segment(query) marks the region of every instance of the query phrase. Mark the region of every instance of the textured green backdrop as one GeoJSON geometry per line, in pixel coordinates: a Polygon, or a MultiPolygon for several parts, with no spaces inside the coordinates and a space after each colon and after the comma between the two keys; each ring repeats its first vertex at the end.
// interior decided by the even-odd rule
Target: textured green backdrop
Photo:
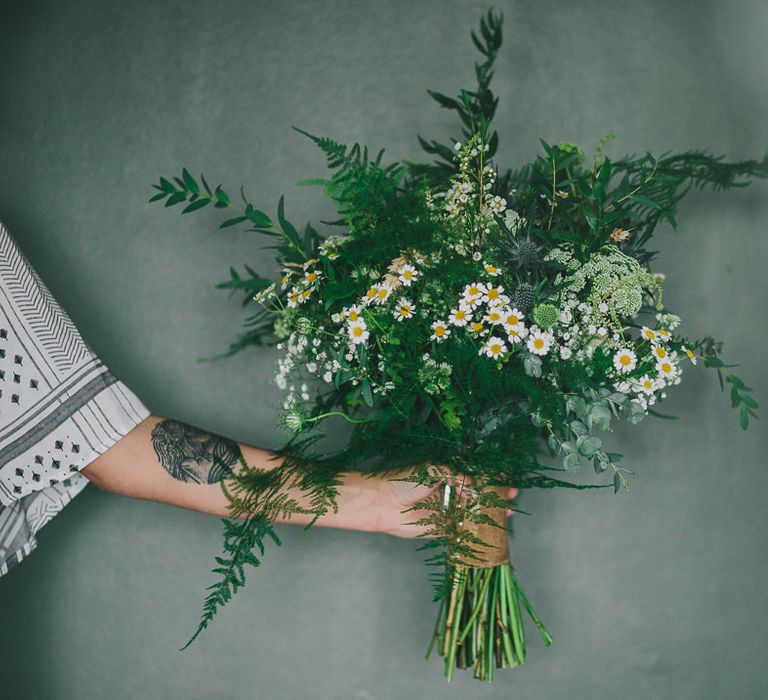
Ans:
{"type": "MultiPolygon", "coordinates": [[[[557,640],[549,651],[534,638],[525,668],[501,674],[490,688],[462,675],[447,687],[437,660],[422,660],[434,613],[422,558],[411,542],[354,533],[281,528],[285,546],[268,552],[263,569],[188,652],[176,651],[194,628],[221,529],[217,519],[88,489],[41,533],[39,551],[0,583],[0,696],[9,700],[114,698],[390,700],[395,698],[704,699],[768,697],[765,663],[768,637],[765,458],[768,442],[763,420],[744,436],[712,373],[692,369],[665,407],[683,418],[676,423],[649,420],[612,438],[637,471],[630,493],[533,493],[522,496],[513,551],[522,582],[557,640]]],[[[247,182],[252,199],[271,211],[283,191],[293,220],[329,218],[331,212],[318,193],[292,184],[324,173],[321,153],[288,126],[385,147],[392,158],[420,156],[415,134],[442,138],[458,132],[451,116],[427,98],[426,87],[449,93],[470,84],[475,53],[467,35],[487,5],[472,1],[115,1],[2,2],[0,13],[0,216],[97,353],[154,411],[267,447],[278,445],[271,352],[251,352],[217,364],[196,362],[223,349],[243,318],[236,302],[212,288],[231,264],[248,260],[267,273],[270,256],[252,234],[217,231],[214,211],[188,218],[147,203],[150,183],[183,165],[232,186],[247,182]]],[[[496,69],[502,164],[532,158],[539,138],[580,142],[590,155],[600,135],[617,132],[608,154],[708,147],[733,159],[762,156],[768,146],[768,10],[762,0],[630,2],[529,0],[496,4],[505,11],[505,43],[496,69]]],[[[766,405],[768,187],[764,184],[728,194],[693,194],[682,204],[678,234],[665,230],[658,239],[670,306],[682,310],[690,336],[712,332],[726,339],[726,357],[743,360],[742,371],[766,405]]]]}

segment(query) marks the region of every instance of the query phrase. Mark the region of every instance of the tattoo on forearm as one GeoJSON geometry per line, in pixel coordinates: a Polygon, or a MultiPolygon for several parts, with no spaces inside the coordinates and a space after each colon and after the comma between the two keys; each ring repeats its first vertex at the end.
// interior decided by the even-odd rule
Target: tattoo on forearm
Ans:
{"type": "Polygon", "coordinates": [[[237,462],[241,455],[239,448],[236,442],[201,430],[192,426],[170,419],[165,419],[155,425],[151,434],[152,443],[160,464],[176,479],[184,482],[213,483],[220,481],[229,474],[233,465],[237,462]]]}

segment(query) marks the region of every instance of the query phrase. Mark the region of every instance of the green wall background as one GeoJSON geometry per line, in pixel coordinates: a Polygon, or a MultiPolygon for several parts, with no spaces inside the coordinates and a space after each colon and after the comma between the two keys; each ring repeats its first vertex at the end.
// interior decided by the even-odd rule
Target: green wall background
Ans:
{"type": "MultiPolygon", "coordinates": [[[[268,552],[264,566],[190,651],[176,651],[195,625],[222,527],[216,518],[118,497],[90,487],[41,533],[39,551],[0,583],[0,696],[9,700],[119,698],[387,700],[397,698],[696,699],[768,697],[768,621],[765,458],[768,442],[763,420],[743,435],[713,373],[691,368],[664,408],[682,419],[623,428],[610,437],[637,470],[630,493],[524,493],[512,551],[522,582],[557,639],[549,651],[532,636],[529,663],[486,686],[462,675],[446,686],[438,659],[422,660],[434,615],[423,559],[411,542],[355,533],[281,528],[285,546],[268,552]]],[[[298,223],[332,216],[319,193],[293,184],[325,172],[322,154],[288,126],[386,148],[391,158],[420,157],[416,135],[445,138],[458,131],[451,115],[427,98],[426,87],[450,93],[471,84],[475,54],[468,35],[487,5],[473,1],[150,1],[2,2],[0,13],[0,216],[96,352],[154,410],[266,448],[279,445],[272,352],[250,352],[216,364],[196,361],[223,350],[243,319],[238,303],[213,288],[231,265],[249,261],[265,273],[271,268],[262,240],[240,231],[217,232],[214,211],[188,217],[147,203],[152,181],[185,166],[235,187],[241,183],[270,212],[285,191],[289,215],[298,223]]],[[[585,1],[528,0],[496,4],[505,12],[505,42],[495,75],[502,164],[530,159],[538,150],[538,138],[581,142],[591,157],[600,135],[617,132],[607,154],[707,147],[732,159],[760,157],[768,147],[768,8],[761,0],[585,1]]],[[[692,193],[681,206],[679,233],[666,230],[657,240],[670,306],[682,311],[689,335],[717,334],[766,405],[767,185],[727,193],[692,193]]]]}

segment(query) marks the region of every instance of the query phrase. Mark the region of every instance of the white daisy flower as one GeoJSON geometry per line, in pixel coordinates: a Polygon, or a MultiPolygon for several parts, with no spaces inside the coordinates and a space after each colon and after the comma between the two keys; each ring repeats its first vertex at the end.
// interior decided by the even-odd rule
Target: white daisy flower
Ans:
{"type": "Polygon", "coordinates": [[[660,361],[668,358],[669,354],[667,350],[663,347],[659,345],[654,345],[651,350],[652,354],[657,361],[660,361]]]}
{"type": "Polygon", "coordinates": [[[658,343],[659,337],[656,331],[645,326],[641,327],[641,337],[653,343],[658,343]]]}
{"type": "Polygon", "coordinates": [[[349,340],[354,344],[358,344],[365,343],[369,337],[369,332],[365,323],[361,318],[359,321],[349,324],[348,329],[349,340]]]}
{"type": "Polygon", "coordinates": [[[368,289],[363,298],[363,303],[370,304],[374,302],[378,295],[378,289],[375,284],[368,289]]]}
{"type": "Polygon", "coordinates": [[[623,373],[627,373],[631,371],[636,367],[637,361],[635,353],[631,350],[627,348],[622,348],[616,352],[613,359],[613,363],[616,370],[623,373]]]}
{"type": "Polygon", "coordinates": [[[530,330],[527,342],[527,349],[534,354],[542,356],[546,355],[548,353],[554,338],[551,333],[541,330],[534,326],[530,330]]]}
{"type": "Polygon", "coordinates": [[[479,308],[482,304],[482,296],[476,296],[467,298],[465,297],[460,300],[459,304],[459,308],[471,314],[474,310],[479,308]]]}
{"type": "Polygon", "coordinates": [[[486,293],[486,286],[481,283],[476,282],[466,285],[463,291],[463,296],[465,300],[480,298],[486,293]]]}
{"type": "Polygon", "coordinates": [[[322,272],[320,272],[313,270],[305,272],[304,276],[307,284],[311,284],[315,282],[322,276],[322,272]]]}
{"type": "Polygon", "coordinates": [[[439,342],[444,340],[450,335],[451,331],[448,326],[444,321],[439,320],[432,323],[431,327],[433,332],[429,339],[435,340],[439,342]]]}
{"type": "Polygon", "coordinates": [[[659,378],[655,378],[646,374],[638,380],[639,391],[647,395],[652,395],[655,391],[663,386],[663,382],[659,378]]]}
{"type": "Polygon", "coordinates": [[[470,322],[468,326],[468,330],[472,335],[479,336],[485,335],[488,332],[483,323],[474,321],[476,322],[470,322]]]}
{"type": "Polygon", "coordinates": [[[497,267],[493,265],[485,262],[483,268],[485,273],[493,277],[498,276],[501,271],[497,267]]]}
{"type": "Polygon", "coordinates": [[[404,286],[410,286],[419,274],[417,270],[414,266],[409,264],[404,264],[400,270],[399,278],[404,286]]]}
{"type": "Polygon", "coordinates": [[[296,308],[303,300],[301,297],[301,291],[294,287],[290,291],[287,296],[287,304],[288,308],[296,308]]]}
{"type": "Polygon", "coordinates": [[[505,325],[504,328],[508,335],[508,338],[512,344],[516,344],[520,343],[524,340],[528,333],[527,329],[521,324],[516,324],[512,325],[505,325]]]}
{"type": "Polygon", "coordinates": [[[361,319],[362,310],[360,305],[354,305],[347,308],[344,308],[342,313],[350,322],[354,322],[361,319]]]}
{"type": "Polygon", "coordinates": [[[393,312],[393,314],[398,321],[412,317],[416,307],[411,301],[404,297],[401,297],[398,302],[393,312]]]}
{"type": "Polygon", "coordinates": [[[499,286],[495,287],[492,285],[488,285],[484,294],[483,295],[483,300],[490,306],[500,306],[509,303],[509,297],[504,294],[504,286],[499,286]]]}
{"type": "Polygon", "coordinates": [[[507,351],[507,347],[503,340],[492,335],[480,349],[480,354],[484,354],[488,357],[494,359],[499,357],[507,351]]]}
{"type": "Polygon", "coordinates": [[[668,359],[667,359],[657,361],[655,368],[659,377],[663,378],[668,381],[673,380],[677,377],[677,367],[668,359]]]}
{"type": "Polygon", "coordinates": [[[455,308],[450,311],[448,319],[449,323],[455,326],[460,327],[466,326],[468,322],[472,320],[472,313],[463,308],[455,308]]]}
{"type": "Polygon", "coordinates": [[[665,341],[669,341],[671,336],[670,332],[667,329],[661,328],[657,330],[658,335],[665,341]]]}
{"type": "Polygon", "coordinates": [[[492,198],[489,203],[490,207],[495,214],[500,214],[504,212],[506,208],[507,203],[505,199],[497,195],[492,198]]]}
{"type": "Polygon", "coordinates": [[[501,309],[494,307],[489,307],[483,319],[485,321],[492,325],[499,325],[503,324],[503,313],[501,309]]]}
{"type": "Polygon", "coordinates": [[[521,324],[525,317],[517,308],[514,308],[510,311],[508,310],[505,312],[503,322],[505,326],[516,326],[519,324],[521,324]]]}
{"type": "Polygon", "coordinates": [[[681,346],[682,351],[687,355],[692,363],[692,364],[696,365],[697,363],[697,357],[694,352],[685,346],[683,346],[685,345],[681,346]]]}

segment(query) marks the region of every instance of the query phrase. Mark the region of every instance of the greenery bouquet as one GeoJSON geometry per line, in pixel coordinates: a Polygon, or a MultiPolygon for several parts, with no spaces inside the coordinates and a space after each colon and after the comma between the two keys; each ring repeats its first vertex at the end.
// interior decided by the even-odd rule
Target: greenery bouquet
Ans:
{"type": "Polygon", "coordinates": [[[636,423],[655,410],[691,363],[716,369],[745,430],[757,407],[746,386],[720,359],[721,343],[710,337],[691,339],[682,335],[680,318],[663,304],[663,275],[654,272],[648,243],[661,221],[676,227],[676,204],[691,187],[725,190],[768,175],[768,160],[727,163],[705,152],[634,156],[612,161],[603,154],[609,137],[602,139],[591,163],[575,144],[541,142],[542,154],[515,170],[501,170],[494,161],[499,139],[491,124],[498,100],[490,90],[492,68],[502,42],[501,16],[489,11],[471,37],[483,59],[475,65],[477,85],[453,98],[429,91],[440,106],[455,111],[461,120],[460,136],[446,143],[418,138],[435,163],[383,163],[383,154],[304,133],[327,154],[331,177],[307,182],[320,185],[337,206],[339,219],[323,223],[331,233],[322,234],[309,223],[300,231],[287,218],[281,196],[275,220],[252,205],[241,188],[242,204],[183,169],[180,177],[160,178],[153,201],[185,205],[184,214],[210,206],[234,212],[220,227],[243,225],[274,240],[279,274],[267,280],[247,266],[218,287],[244,292],[244,304],[255,309],[228,353],[272,342],[282,351],[274,381],[283,392],[283,423],[292,432],[274,470],[245,468],[222,483],[230,503],[231,519],[225,520],[224,555],[216,558],[219,581],[211,587],[195,638],[245,581],[244,567],[259,564],[266,539],[280,543],[270,523],[278,516],[307,511],[317,516],[334,508],[339,473],[351,465],[442,488],[420,505],[430,513],[417,521],[428,531],[421,547],[428,551],[439,611],[432,644],[443,657],[448,680],[456,668],[474,667],[475,678],[491,680],[495,668],[518,666],[526,657],[523,611],[529,614],[547,645],[552,640],[523,592],[509,558],[504,494],[509,487],[626,488],[628,471],[620,454],[607,451],[599,434],[620,419],[636,423]],[[333,420],[353,424],[344,448],[329,452],[318,447],[320,425],[333,420]],[[587,464],[606,479],[594,484],[573,477],[587,464]],[[305,506],[285,496],[284,485],[299,486],[309,498],[305,506]]]}

